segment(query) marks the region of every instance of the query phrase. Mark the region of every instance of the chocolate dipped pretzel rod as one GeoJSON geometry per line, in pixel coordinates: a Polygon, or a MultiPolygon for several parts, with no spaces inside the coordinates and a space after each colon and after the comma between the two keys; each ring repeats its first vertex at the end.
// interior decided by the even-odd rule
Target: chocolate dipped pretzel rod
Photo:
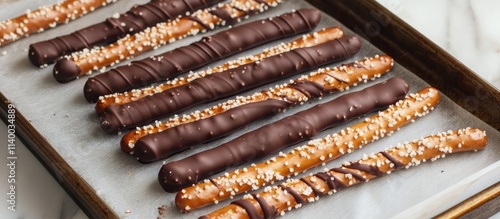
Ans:
{"type": "Polygon", "coordinates": [[[112,66],[122,61],[150,50],[189,36],[215,29],[216,27],[239,21],[249,15],[267,10],[270,6],[274,6],[281,2],[281,0],[233,0],[224,4],[220,4],[216,7],[209,9],[198,10],[191,15],[175,19],[168,22],[160,23],[153,27],[150,27],[138,33],[127,36],[110,45],[76,52],[62,59],[58,60],[53,70],[54,77],[63,83],[69,79],[62,79],[72,75],[74,79],[83,74],[89,74],[96,70],[105,71],[106,66],[112,66]],[[64,77],[57,76],[60,74],[65,75],[64,77]]]}
{"type": "Polygon", "coordinates": [[[319,197],[333,194],[341,190],[382,176],[403,168],[407,169],[412,166],[416,166],[429,160],[434,161],[447,155],[461,152],[482,150],[487,144],[487,137],[483,130],[469,128],[444,132],[395,147],[390,148],[378,153],[372,154],[354,162],[348,162],[340,167],[321,172],[299,179],[292,179],[278,186],[268,187],[258,194],[245,195],[243,199],[236,200],[229,205],[199,218],[203,219],[230,218],[264,218],[269,219],[284,215],[286,211],[301,207],[305,204],[317,201],[319,197]]]}
{"type": "Polygon", "coordinates": [[[18,17],[0,22],[0,46],[6,45],[23,37],[27,36],[32,33],[38,32],[42,32],[46,29],[56,27],[57,25],[67,23],[71,21],[108,4],[116,2],[118,0],[65,0],[53,5],[47,6],[43,6],[33,11],[27,10],[26,13],[18,17]]]}
{"type": "Polygon", "coordinates": [[[361,41],[356,36],[350,36],[323,43],[316,46],[295,49],[288,52],[266,58],[258,62],[242,65],[238,67],[196,79],[187,84],[182,85],[123,105],[112,105],[106,108],[104,113],[101,117],[101,129],[109,133],[114,133],[127,129],[152,122],[153,120],[158,119],[206,102],[212,101],[240,93],[266,83],[268,83],[305,71],[309,70],[349,57],[359,51],[361,41]]]}
{"type": "MultiPolygon", "coordinates": [[[[163,189],[168,192],[175,192],[209,177],[228,168],[240,165],[267,156],[291,145],[311,138],[321,131],[331,127],[339,125],[378,109],[385,108],[404,98],[409,89],[408,84],[402,79],[396,77],[382,83],[371,86],[360,91],[347,94],[328,102],[318,105],[252,131],[219,146],[176,161],[164,164],[160,170],[158,178],[163,189]],[[217,155],[220,159],[206,159],[217,155]]],[[[142,138],[137,142],[135,154],[141,161],[151,161],[164,158],[180,148],[163,148],[160,141],[155,144],[151,141],[145,142],[142,138]],[[141,153],[145,150],[149,153],[141,153]]]]}
{"type": "MultiPolygon", "coordinates": [[[[241,57],[236,60],[232,60],[221,65],[207,70],[191,73],[186,77],[177,78],[158,85],[140,89],[135,89],[128,92],[111,94],[111,95],[100,96],[95,108],[98,115],[102,115],[106,107],[110,105],[122,105],[142,98],[153,94],[162,92],[168,89],[186,84],[195,79],[211,74],[234,68],[242,65],[256,62],[268,57],[290,51],[293,49],[314,46],[325,42],[343,37],[344,33],[340,27],[330,27],[311,34],[306,34],[301,37],[291,42],[266,49],[261,53],[249,56],[241,57]]],[[[86,85],[89,84],[91,79],[90,78],[86,85]]],[[[83,92],[86,92],[85,87],[83,92]]]]}
{"type": "Polygon", "coordinates": [[[180,117],[174,117],[165,122],[161,122],[131,131],[122,138],[121,147],[124,152],[133,154],[136,141],[144,136],[162,132],[154,137],[164,139],[177,135],[178,141],[162,141],[163,147],[175,147],[180,144],[186,147],[192,147],[229,134],[252,122],[280,112],[288,107],[303,103],[314,97],[321,97],[338,91],[349,90],[349,86],[377,78],[389,71],[393,64],[393,60],[389,56],[377,56],[332,68],[321,69],[308,75],[295,80],[291,83],[283,85],[248,96],[234,99],[205,110],[180,117]],[[198,130],[198,127],[211,127],[207,129],[198,130]],[[309,89],[298,89],[303,87],[309,87],[309,89]]]}
{"type": "MultiPolygon", "coordinates": [[[[297,174],[335,159],[346,153],[350,153],[359,148],[369,143],[390,135],[401,127],[430,112],[439,101],[439,92],[433,88],[426,88],[415,94],[410,94],[404,99],[391,106],[387,109],[350,127],[346,128],[335,134],[329,135],[322,139],[313,140],[303,146],[299,147],[288,153],[281,153],[268,161],[232,171],[214,179],[204,181],[195,185],[181,190],[176,196],[175,203],[179,210],[186,212],[212,204],[261,187],[297,174]]],[[[218,160],[222,156],[217,156],[218,160]]]]}
{"type": "MultiPolygon", "coordinates": [[[[61,56],[106,42],[113,42],[127,34],[133,34],[141,31],[150,26],[173,19],[188,12],[193,12],[201,8],[205,8],[222,0],[153,0],[143,5],[136,5],[127,12],[121,15],[117,14],[107,19],[103,22],[92,25],[67,35],[36,43],[30,45],[28,58],[36,66],[42,66],[53,63],[61,56]]],[[[88,2],[100,2],[98,1],[85,1],[88,2]]]]}
{"type": "Polygon", "coordinates": [[[319,23],[320,17],[320,11],[313,9],[302,9],[291,13],[287,13],[280,16],[252,22],[237,26],[204,38],[199,41],[156,56],[133,62],[129,65],[118,67],[107,72],[88,79],[84,87],[84,94],[86,99],[90,102],[96,102],[100,96],[129,90],[172,78],[229,56],[269,42],[312,30],[319,23]]]}

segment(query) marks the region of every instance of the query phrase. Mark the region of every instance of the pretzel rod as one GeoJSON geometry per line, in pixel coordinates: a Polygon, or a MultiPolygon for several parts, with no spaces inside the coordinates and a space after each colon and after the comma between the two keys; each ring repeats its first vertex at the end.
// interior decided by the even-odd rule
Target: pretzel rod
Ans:
{"type": "Polygon", "coordinates": [[[357,37],[351,36],[338,39],[320,44],[316,46],[295,49],[285,53],[269,57],[258,62],[244,65],[232,69],[196,79],[187,84],[156,94],[122,105],[112,105],[106,108],[104,113],[101,117],[101,129],[109,133],[115,133],[127,129],[150,123],[155,120],[195,106],[204,103],[220,99],[246,91],[261,85],[275,81],[302,72],[306,71],[343,59],[347,58],[358,52],[360,48],[360,42],[357,37]]]}
{"type": "Polygon", "coordinates": [[[191,114],[172,118],[165,122],[158,122],[154,125],[147,126],[128,133],[122,138],[121,147],[124,152],[133,154],[135,144],[138,139],[150,134],[161,132],[165,135],[175,134],[185,139],[177,142],[171,141],[172,145],[180,144],[189,147],[195,146],[231,133],[254,121],[267,117],[287,108],[307,101],[312,98],[319,97],[339,91],[349,89],[349,86],[355,85],[359,82],[365,82],[379,77],[389,71],[393,64],[393,60],[389,56],[377,56],[360,60],[356,62],[332,68],[321,69],[308,75],[295,80],[291,83],[280,86],[244,97],[238,97],[234,99],[200,112],[196,112],[191,114]],[[317,90],[313,92],[307,92],[302,89],[296,89],[307,83],[316,85],[317,90]],[[213,127],[210,129],[202,130],[197,130],[200,127],[213,127]],[[299,87],[295,87],[296,83],[299,87]]]}
{"type": "Polygon", "coordinates": [[[217,27],[236,22],[249,17],[249,15],[265,11],[271,6],[275,6],[283,0],[233,0],[224,4],[218,4],[218,6],[210,9],[201,9],[188,16],[177,18],[168,22],[160,23],[153,27],[150,27],[138,33],[122,38],[115,43],[102,47],[96,47],[92,49],[76,52],[58,61],[54,67],[53,74],[57,80],[58,74],[73,75],[77,78],[83,74],[90,74],[97,69],[104,73],[106,66],[112,66],[119,63],[123,60],[128,59],[152,49],[160,47],[168,43],[172,43],[176,41],[199,33],[213,30],[217,27]]]}
{"type": "MultiPolygon", "coordinates": [[[[94,46],[101,43],[113,42],[127,34],[133,34],[143,30],[147,27],[176,18],[177,16],[192,12],[195,10],[223,1],[221,0],[152,0],[146,4],[140,5],[136,5],[127,12],[123,14],[116,14],[102,22],[81,29],[73,33],[37,43],[31,44],[28,55],[32,63],[36,66],[41,66],[55,62],[60,57],[66,54],[94,46]]],[[[85,1],[88,2],[100,2],[98,1],[85,1]]]]}
{"type": "Polygon", "coordinates": [[[221,65],[207,70],[191,73],[186,77],[177,78],[168,81],[159,85],[149,87],[141,89],[135,89],[129,92],[111,94],[111,95],[100,96],[95,108],[98,115],[102,115],[106,107],[110,105],[122,105],[142,98],[153,94],[162,92],[166,90],[186,84],[195,79],[219,72],[234,68],[242,65],[256,62],[268,57],[286,52],[298,48],[314,46],[325,42],[343,37],[344,32],[342,31],[340,27],[330,27],[311,34],[306,34],[299,38],[286,44],[282,44],[266,49],[261,53],[250,56],[241,57],[236,60],[232,60],[221,65]]]}
{"type": "Polygon", "coordinates": [[[117,93],[100,97],[96,105],[96,112],[101,116],[105,108],[110,105],[122,105],[142,98],[153,94],[162,92],[162,91],[186,84],[195,79],[219,72],[234,68],[246,64],[253,63],[267,57],[287,52],[293,49],[313,46],[332,40],[340,38],[343,36],[343,31],[338,27],[331,27],[314,33],[304,35],[300,38],[286,44],[282,44],[265,50],[261,53],[251,56],[242,57],[236,60],[233,60],[208,70],[199,72],[191,73],[186,77],[176,78],[159,85],[137,90],[135,89],[130,92],[117,93]]]}
{"type": "Polygon", "coordinates": [[[118,0],[95,0],[91,1],[87,0],[65,0],[53,5],[47,6],[43,6],[33,11],[29,10],[24,14],[15,18],[3,21],[0,22],[0,46],[6,45],[23,37],[27,36],[32,33],[42,32],[46,29],[55,27],[60,24],[65,24],[99,8],[107,5],[107,4],[116,2],[118,0]]]}
{"type": "Polygon", "coordinates": [[[201,40],[186,46],[178,48],[162,54],[141,60],[132,62],[130,65],[122,66],[88,79],[84,87],[84,94],[86,99],[90,102],[96,102],[100,96],[129,90],[151,84],[157,82],[163,81],[181,74],[201,67],[210,63],[263,44],[312,30],[319,23],[320,17],[320,11],[313,9],[302,9],[291,13],[287,13],[280,16],[256,21],[240,25],[201,39],[201,40]]]}
{"type": "MultiPolygon", "coordinates": [[[[211,149],[201,152],[179,160],[164,164],[159,173],[159,181],[164,190],[168,192],[174,192],[207,178],[230,167],[238,166],[269,155],[289,146],[311,138],[321,131],[331,127],[340,125],[352,119],[388,106],[404,98],[409,89],[408,85],[402,78],[393,78],[387,81],[371,86],[360,91],[349,93],[330,101],[313,107],[264,126],[240,136],[228,142],[211,149]]],[[[144,154],[139,153],[150,148],[144,148],[142,139],[137,142],[135,154],[141,161],[152,161],[151,153],[144,154]]],[[[169,148],[163,148],[159,143],[153,151],[156,159],[163,157],[173,150],[169,148]]]]}
{"type": "Polygon", "coordinates": [[[390,135],[401,127],[430,112],[439,101],[439,92],[433,88],[426,88],[415,94],[410,94],[404,99],[391,106],[387,109],[361,122],[321,139],[312,140],[306,145],[299,147],[288,153],[281,153],[277,156],[267,161],[227,173],[212,180],[206,180],[193,186],[184,189],[177,193],[175,201],[177,208],[184,212],[191,211],[232,197],[239,194],[254,190],[266,185],[326,163],[339,157],[346,153],[350,153],[359,148],[369,143],[390,135]]]}
{"type": "Polygon", "coordinates": [[[416,166],[428,160],[434,161],[447,155],[461,152],[481,150],[487,145],[487,137],[483,130],[467,128],[459,130],[450,131],[441,133],[395,147],[390,148],[384,151],[367,156],[355,162],[347,162],[340,167],[321,172],[299,179],[292,179],[278,186],[268,187],[258,194],[247,195],[242,199],[234,201],[228,206],[215,211],[205,216],[200,217],[200,219],[231,218],[275,218],[279,216],[283,216],[285,212],[302,206],[307,203],[316,202],[320,196],[333,194],[341,190],[382,176],[403,168],[407,169],[412,166],[416,166]]]}

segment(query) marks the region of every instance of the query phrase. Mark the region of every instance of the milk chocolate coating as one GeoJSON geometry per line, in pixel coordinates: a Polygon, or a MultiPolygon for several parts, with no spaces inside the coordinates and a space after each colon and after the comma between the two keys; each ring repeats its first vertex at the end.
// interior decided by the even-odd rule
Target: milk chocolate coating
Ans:
{"type": "Polygon", "coordinates": [[[148,123],[154,120],[186,109],[202,103],[224,98],[285,77],[305,71],[349,57],[359,51],[361,44],[360,40],[354,36],[350,36],[320,44],[316,46],[304,48],[300,48],[264,59],[259,62],[252,63],[244,65],[218,73],[199,78],[187,84],[170,89],[141,99],[137,101],[122,105],[113,105],[106,108],[104,113],[101,117],[101,128],[106,132],[111,133],[115,133],[119,131],[148,123]]]}
{"type": "Polygon", "coordinates": [[[88,79],[84,88],[84,94],[86,99],[90,102],[96,102],[100,96],[129,90],[168,79],[201,67],[215,61],[225,58],[234,54],[269,42],[312,30],[319,23],[320,17],[319,11],[314,9],[302,9],[292,13],[287,13],[280,16],[269,19],[260,20],[237,26],[204,38],[199,41],[183,47],[158,55],[154,57],[132,62],[131,65],[122,66],[88,79]]]}
{"type": "MultiPolygon", "coordinates": [[[[46,64],[51,64],[60,57],[66,54],[107,42],[113,42],[127,34],[133,34],[141,31],[150,26],[175,18],[180,15],[184,15],[187,11],[192,12],[196,10],[223,1],[221,0],[153,0],[145,5],[136,5],[126,13],[117,18],[112,17],[103,22],[81,29],[71,34],[62,36],[49,40],[31,44],[29,50],[29,59],[37,67],[46,64]]],[[[59,80],[63,81],[68,77],[64,77],[59,80]]]]}
{"type": "MultiPolygon", "coordinates": [[[[372,86],[360,91],[347,94],[328,102],[318,105],[257,129],[219,146],[193,155],[180,160],[164,164],[159,172],[158,179],[163,189],[168,192],[175,192],[228,168],[240,165],[272,154],[288,146],[310,138],[326,128],[339,125],[349,120],[379,109],[385,108],[404,98],[409,89],[408,85],[403,79],[393,78],[385,82],[372,86]]],[[[148,146],[143,140],[149,136],[139,139],[136,145],[135,155],[142,161],[163,159],[167,154],[160,154],[167,151],[162,143],[169,140],[157,138],[155,143],[150,137],[148,146]],[[149,152],[143,155],[141,151],[149,152]]]]}

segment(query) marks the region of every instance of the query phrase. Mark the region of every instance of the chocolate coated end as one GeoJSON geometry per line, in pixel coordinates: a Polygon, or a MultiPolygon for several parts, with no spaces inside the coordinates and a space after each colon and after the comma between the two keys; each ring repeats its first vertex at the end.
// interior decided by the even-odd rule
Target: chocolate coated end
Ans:
{"type": "Polygon", "coordinates": [[[359,51],[361,47],[361,43],[360,39],[356,36],[349,36],[338,39],[338,40],[342,45],[345,50],[345,52],[351,56],[355,54],[359,51]]]}
{"type": "Polygon", "coordinates": [[[301,9],[297,11],[303,18],[305,22],[311,21],[313,23],[308,23],[308,25],[311,29],[318,25],[320,21],[321,17],[320,11],[316,9],[301,9]]]}
{"type": "Polygon", "coordinates": [[[116,117],[114,114],[118,114],[120,109],[120,107],[116,105],[112,105],[107,107],[106,106],[105,112],[100,118],[100,126],[101,128],[104,132],[112,134],[117,133],[122,129],[119,124],[121,124],[121,120],[120,122],[117,115],[116,117]]]}
{"type": "MultiPolygon", "coordinates": [[[[167,192],[172,193],[176,192],[186,187],[184,183],[181,183],[188,180],[175,181],[176,177],[174,177],[179,175],[180,174],[176,173],[176,168],[175,162],[172,162],[162,166],[160,170],[158,175],[158,179],[162,188],[167,192]]],[[[196,177],[196,174],[190,174],[183,172],[185,173],[181,175],[191,175],[187,177],[196,177]]],[[[195,178],[191,178],[193,179],[191,184],[196,182],[195,178]]],[[[184,171],[183,167],[181,170],[184,171]]]]}
{"type": "Polygon", "coordinates": [[[39,43],[31,44],[29,47],[29,51],[28,56],[31,63],[37,67],[40,67],[46,64],[51,64],[55,62],[60,56],[59,52],[55,46],[48,41],[44,41],[39,43]]]}
{"type": "Polygon", "coordinates": [[[54,65],[53,74],[54,78],[60,83],[66,83],[74,80],[78,78],[78,77],[81,73],[81,71],[80,67],[75,64],[74,62],[67,59],[62,59],[58,61],[57,62],[55,66],[54,65]]]}
{"type": "MultiPolygon", "coordinates": [[[[134,156],[137,157],[138,161],[142,163],[150,163],[158,160],[158,157],[162,157],[162,153],[156,150],[158,148],[156,147],[151,147],[148,145],[157,145],[158,143],[157,144],[158,139],[154,137],[149,137],[147,138],[140,138],[136,143],[134,147],[134,156]]],[[[152,134],[152,136],[154,135],[156,134],[152,134]]]]}
{"type": "Polygon", "coordinates": [[[84,96],[86,100],[90,103],[96,103],[99,99],[102,93],[112,93],[106,86],[102,84],[100,80],[97,80],[93,77],[87,80],[84,86],[84,96]]]}

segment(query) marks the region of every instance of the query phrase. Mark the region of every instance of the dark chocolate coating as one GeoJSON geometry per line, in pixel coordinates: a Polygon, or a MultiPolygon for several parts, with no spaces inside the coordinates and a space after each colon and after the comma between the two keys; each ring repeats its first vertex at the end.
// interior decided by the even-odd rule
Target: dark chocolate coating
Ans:
{"type": "MultiPolygon", "coordinates": [[[[341,124],[349,120],[379,109],[385,108],[404,98],[409,89],[408,85],[402,78],[392,78],[392,79],[357,92],[350,93],[328,102],[318,105],[257,129],[219,146],[193,155],[180,160],[164,164],[159,173],[159,181],[164,190],[168,192],[175,192],[230,167],[237,166],[272,154],[288,146],[310,138],[327,128],[341,124]]],[[[135,155],[142,159],[153,159],[152,153],[145,154],[137,153],[148,145],[139,144],[140,139],[136,145],[135,155]]],[[[157,138],[158,142],[149,142],[151,146],[162,147],[162,140],[157,138]],[[155,145],[150,143],[161,143],[155,145]]],[[[164,158],[161,153],[156,155],[158,159],[164,158]]]]}
{"type": "Polygon", "coordinates": [[[179,75],[201,67],[218,60],[225,58],[234,54],[269,42],[312,30],[319,23],[320,17],[319,11],[314,9],[302,9],[292,13],[287,13],[280,16],[269,19],[260,20],[237,26],[204,38],[199,41],[153,57],[133,62],[129,65],[119,67],[93,77],[88,79],[84,88],[84,94],[86,99],[90,102],[96,102],[100,96],[129,90],[172,78],[179,75]]]}
{"type": "Polygon", "coordinates": [[[289,107],[292,103],[285,101],[271,99],[243,105],[205,119],[173,127],[158,133],[152,134],[139,139],[134,149],[134,153],[138,153],[142,156],[146,156],[149,158],[140,159],[141,162],[151,162],[159,159],[201,144],[227,135],[239,129],[252,122],[275,114],[289,107]],[[157,140],[161,142],[161,147],[153,147],[158,144],[157,140]],[[140,146],[137,149],[137,145],[147,145],[146,147],[140,146]]]}
{"type": "MultiPolygon", "coordinates": [[[[272,99],[261,101],[242,105],[221,113],[212,116],[208,118],[177,126],[170,128],[159,133],[155,133],[153,139],[146,136],[142,138],[148,148],[138,153],[153,153],[149,156],[159,156],[155,154],[168,154],[168,156],[184,150],[213,140],[230,134],[250,123],[273,115],[299,102],[296,100],[291,100],[283,101],[272,99]],[[155,147],[157,141],[161,141],[162,147],[155,147]]],[[[296,88],[309,98],[322,96],[329,93],[335,92],[337,90],[328,90],[317,83],[302,81],[289,86],[296,88]]],[[[150,162],[150,161],[139,159],[142,162],[150,162]]],[[[133,149],[136,150],[143,150],[141,149],[133,149]]]]}
{"type": "MultiPolygon", "coordinates": [[[[175,18],[188,12],[193,12],[198,9],[203,8],[222,1],[222,0],[154,0],[144,5],[136,5],[127,12],[118,18],[109,18],[103,22],[86,27],[68,35],[63,36],[29,45],[29,59],[36,67],[55,62],[58,58],[66,54],[107,42],[113,42],[127,34],[133,34],[141,31],[150,26],[175,18]]],[[[65,77],[59,80],[64,81],[65,77]]]]}
{"type": "Polygon", "coordinates": [[[323,43],[316,46],[304,48],[300,48],[284,53],[266,58],[258,62],[248,64],[193,80],[192,82],[122,105],[112,105],[106,108],[101,118],[101,128],[106,132],[111,133],[149,123],[156,119],[170,115],[202,103],[208,102],[234,95],[267,83],[305,71],[319,67],[350,56],[359,51],[361,42],[355,35],[323,43]]]}

